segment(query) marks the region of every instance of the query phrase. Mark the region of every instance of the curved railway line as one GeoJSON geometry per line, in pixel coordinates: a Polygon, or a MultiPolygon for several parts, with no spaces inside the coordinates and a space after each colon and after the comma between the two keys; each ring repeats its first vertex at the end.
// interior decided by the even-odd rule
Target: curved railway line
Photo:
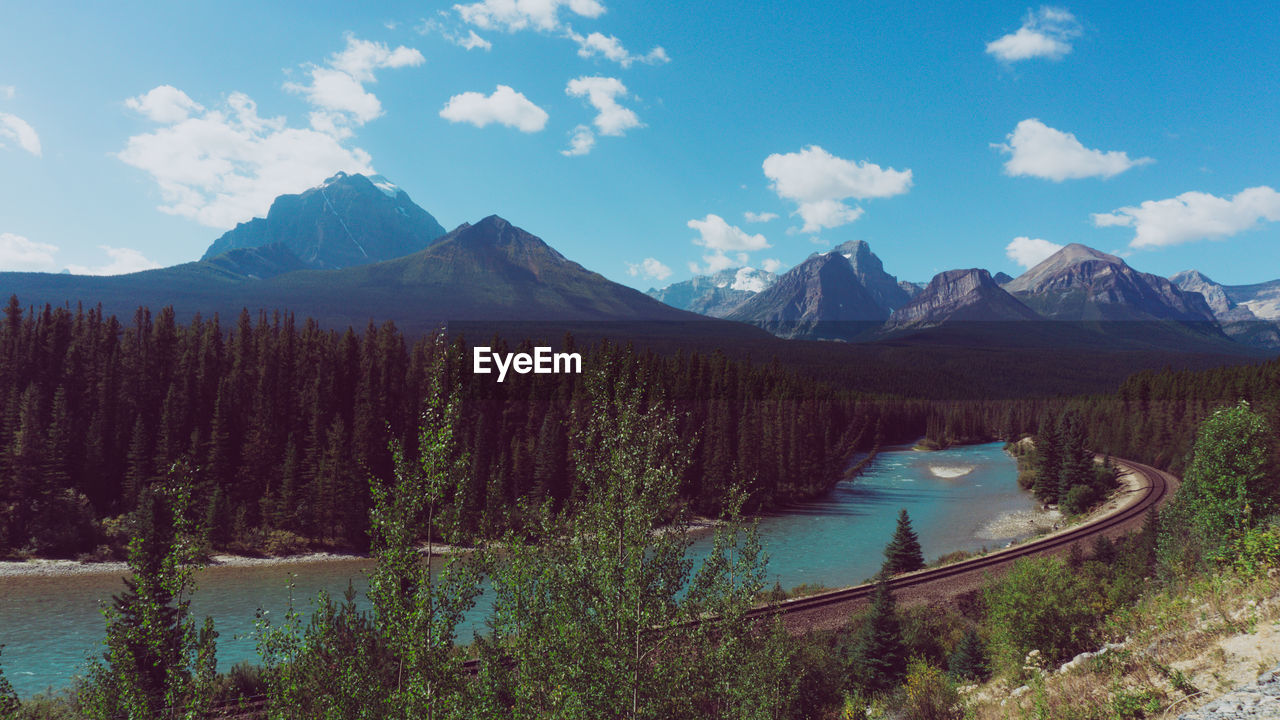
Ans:
{"type": "MultiPolygon", "coordinates": [[[[980,588],[988,576],[1006,571],[1017,559],[1039,555],[1065,553],[1075,544],[1083,544],[1104,535],[1113,538],[1140,527],[1148,511],[1161,505],[1177,487],[1178,479],[1168,473],[1142,463],[1116,459],[1114,464],[1143,480],[1141,485],[1122,507],[1090,521],[1025,543],[954,563],[893,577],[890,586],[899,602],[908,604],[946,599],[980,588]]],[[[854,610],[867,603],[874,592],[874,583],[855,586],[784,601],[756,608],[747,614],[750,619],[781,616],[787,629],[794,634],[838,628],[848,623],[854,610]]],[[[266,708],[265,698],[253,697],[246,706],[218,708],[206,717],[247,718],[263,716],[266,708]]],[[[473,675],[479,672],[478,660],[467,660],[463,671],[473,675]]]]}
{"type": "MultiPolygon", "coordinates": [[[[1117,466],[1134,474],[1142,481],[1141,487],[1132,492],[1138,494],[1117,510],[1085,523],[1025,543],[954,563],[893,577],[889,584],[900,602],[912,603],[947,598],[980,588],[987,576],[1003,572],[1018,559],[1038,555],[1064,553],[1074,544],[1084,545],[1102,535],[1113,538],[1140,526],[1149,510],[1162,504],[1178,485],[1177,477],[1153,467],[1129,460],[1114,460],[1117,466]]],[[[847,622],[853,610],[868,601],[874,592],[874,583],[860,585],[784,601],[749,612],[750,617],[781,615],[788,629],[796,633],[840,627],[847,622]]]]}

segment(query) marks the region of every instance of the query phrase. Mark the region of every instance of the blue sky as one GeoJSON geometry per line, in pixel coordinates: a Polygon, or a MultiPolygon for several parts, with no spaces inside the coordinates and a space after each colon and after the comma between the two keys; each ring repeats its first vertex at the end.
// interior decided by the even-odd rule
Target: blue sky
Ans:
{"type": "Polygon", "coordinates": [[[864,239],[902,279],[925,280],[943,269],[978,266],[1015,275],[1055,246],[1075,241],[1125,255],[1136,268],[1164,275],[1193,267],[1228,285],[1280,278],[1280,56],[1275,51],[1280,8],[1277,4],[953,3],[913,11],[898,3],[689,3],[606,0],[475,0],[462,3],[58,3],[8,4],[0,33],[0,270],[115,272],[195,260],[225,228],[264,212],[275,194],[301,191],[337,169],[377,171],[402,187],[447,228],[497,212],[608,278],[642,288],[687,278],[693,270],[741,264],[784,268],[845,240],[864,239]]]}

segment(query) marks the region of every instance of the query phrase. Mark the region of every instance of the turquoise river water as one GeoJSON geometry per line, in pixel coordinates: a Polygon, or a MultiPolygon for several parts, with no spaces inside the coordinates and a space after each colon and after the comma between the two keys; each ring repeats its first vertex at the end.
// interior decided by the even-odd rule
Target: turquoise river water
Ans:
{"type": "MultiPolygon", "coordinates": [[[[1030,494],[1017,490],[1015,462],[995,443],[925,453],[900,450],[882,452],[858,479],[840,483],[825,498],[761,518],[760,532],[769,556],[769,580],[788,588],[804,583],[838,587],[859,583],[877,572],[900,507],[908,510],[929,561],[951,551],[999,547],[1021,535],[999,537],[984,527],[1002,515],[1035,507],[1030,494]]],[[[118,573],[91,573],[74,575],[0,577],[0,639],[3,670],[22,698],[68,685],[90,655],[101,652],[104,624],[98,605],[123,589],[118,573]]],[[[257,661],[253,629],[255,610],[262,606],[278,617],[287,604],[289,575],[293,574],[300,609],[322,588],[340,596],[350,580],[362,594],[370,560],[346,559],[320,562],[246,567],[211,567],[200,573],[192,607],[197,617],[212,615],[219,633],[218,656],[222,670],[242,660],[257,661]]],[[[483,626],[483,606],[474,611],[459,636],[466,639],[483,626]]],[[[694,555],[705,554],[711,538],[699,537],[693,548],[694,555]]]]}

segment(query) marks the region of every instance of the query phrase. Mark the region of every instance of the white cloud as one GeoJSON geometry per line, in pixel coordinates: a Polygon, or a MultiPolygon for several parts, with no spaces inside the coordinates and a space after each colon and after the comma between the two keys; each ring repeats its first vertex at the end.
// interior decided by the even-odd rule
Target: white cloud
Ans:
{"type": "Polygon", "coordinates": [[[699,237],[693,240],[694,244],[718,251],[755,251],[771,247],[763,234],[751,235],[737,227],[730,225],[719,215],[709,214],[703,219],[691,219],[686,226],[699,232],[699,237]]]}
{"type": "Polygon", "coordinates": [[[1153,159],[1144,157],[1132,159],[1123,151],[1103,151],[1087,148],[1071,133],[1063,132],[1047,126],[1038,119],[1032,118],[1021,121],[1007,137],[1008,144],[992,144],[993,147],[1010,156],[1004,165],[1006,174],[1013,176],[1031,176],[1060,182],[1064,180],[1094,177],[1110,178],[1135,166],[1153,163],[1153,159]]]}
{"type": "Polygon", "coordinates": [[[792,214],[798,214],[804,222],[801,232],[815,233],[824,228],[833,228],[856,220],[863,213],[862,209],[848,206],[844,201],[848,199],[860,200],[889,197],[907,192],[912,185],[912,170],[886,169],[868,161],[857,162],[838,158],[815,144],[795,153],[771,154],[763,162],[764,173],[772,182],[772,188],[780,197],[796,202],[799,208],[792,214]]]}
{"type": "Polygon", "coordinates": [[[1024,268],[1030,268],[1038,264],[1060,250],[1063,246],[1043,239],[1020,236],[1011,241],[1005,248],[1007,257],[1024,268]]]}
{"type": "Polygon", "coordinates": [[[107,264],[94,267],[70,264],[67,269],[73,274],[80,275],[117,275],[130,273],[162,267],[161,265],[144,257],[142,253],[136,250],[127,248],[118,248],[102,245],[98,247],[107,253],[110,260],[107,264]]]}
{"type": "Polygon", "coordinates": [[[312,113],[312,128],[339,137],[350,136],[350,127],[362,125],[382,115],[383,111],[379,99],[365,88],[365,84],[377,82],[373,71],[380,69],[397,68],[421,65],[426,61],[418,50],[402,46],[392,49],[382,43],[362,40],[348,35],[346,49],[327,58],[325,66],[309,66],[310,84],[286,83],[284,88],[304,95],[318,111],[312,113]]]}
{"type": "MultiPolygon", "coordinates": [[[[480,49],[487,51],[492,48],[492,43],[479,35],[474,30],[468,29],[466,36],[452,30],[443,22],[439,19],[430,19],[423,22],[414,29],[420,34],[425,35],[433,33],[437,33],[446,40],[451,43],[467,50],[480,49]]],[[[440,15],[444,17],[449,15],[445,12],[440,10],[440,15]]]]}
{"type": "Polygon", "coordinates": [[[628,91],[621,81],[615,78],[597,76],[587,77],[583,76],[569,81],[565,93],[574,97],[585,97],[598,113],[593,122],[600,134],[608,136],[623,136],[627,130],[644,126],[634,112],[618,104],[617,97],[628,97],[628,91]]]}
{"type": "MultiPolygon", "coordinates": [[[[0,140],[6,140],[17,143],[19,147],[34,156],[41,157],[42,151],[40,140],[37,133],[26,121],[14,115],[6,113],[0,113],[0,140]]],[[[1,142],[0,147],[4,147],[1,142]]]]}
{"type": "Polygon", "coordinates": [[[731,256],[720,250],[703,255],[703,260],[706,264],[705,268],[691,261],[688,266],[693,274],[713,274],[732,267],[745,265],[748,261],[748,255],[744,253],[737,253],[731,256]]]}
{"type": "Polygon", "coordinates": [[[775,213],[769,212],[757,213],[749,211],[744,213],[744,221],[751,223],[760,223],[769,222],[778,218],[779,216],[775,213]]]}
{"type": "Polygon", "coordinates": [[[625,69],[637,62],[651,65],[665,64],[671,60],[662,47],[656,46],[644,55],[635,55],[626,50],[617,37],[604,35],[595,31],[584,37],[569,28],[564,35],[579,45],[578,53],[580,57],[589,59],[598,55],[618,63],[625,69]]]}
{"type": "Polygon", "coordinates": [[[515,128],[526,133],[538,132],[544,128],[548,119],[547,112],[507,85],[498,85],[492,95],[486,96],[478,92],[468,92],[452,96],[438,115],[453,123],[466,122],[482,128],[491,123],[496,123],[515,128]]]}
{"type": "Polygon", "coordinates": [[[986,52],[1004,62],[1010,63],[1035,58],[1058,60],[1072,51],[1071,40],[1081,35],[1081,26],[1072,13],[1060,8],[1043,6],[1037,11],[1029,11],[1018,31],[1005,35],[986,45],[986,52]]]}
{"type": "Polygon", "coordinates": [[[184,92],[170,85],[163,85],[156,87],[144,94],[126,100],[125,105],[155,122],[169,124],[184,121],[193,113],[203,112],[204,108],[193,100],[184,92]]]}
{"type": "Polygon", "coordinates": [[[0,271],[49,271],[56,268],[55,254],[58,250],[57,246],[32,241],[20,235],[5,232],[0,234],[0,271]]]}
{"type": "Polygon", "coordinates": [[[265,214],[275,196],[296,192],[318,184],[339,170],[351,173],[373,173],[370,156],[363,149],[343,147],[340,136],[312,129],[288,128],[284,117],[261,118],[252,99],[241,93],[232,93],[223,107],[209,109],[152,131],[130,137],[125,148],[116,156],[125,163],[150,173],[158,185],[165,204],[158,208],[163,212],[189,218],[211,227],[223,229],[265,214]]]}
{"type": "Polygon", "coordinates": [[[1280,221],[1280,193],[1267,185],[1245,189],[1228,199],[1201,192],[1186,192],[1174,198],[1144,202],[1138,207],[1123,207],[1113,212],[1091,215],[1097,227],[1119,226],[1135,228],[1135,234],[1129,246],[1135,249],[1171,246],[1202,239],[1223,239],[1255,227],[1263,221],[1280,221]]]}
{"type": "Polygon", "coordinates": [[[487,51],[492,48],[492,43],[478,35],[474,30],[469,30],[467,36],[450,36],[448,39],[455,44],[467,50],[477,49],[478,48],[487,51]]]}
{"type": "Polygon", "coordinates": [[[767,258],[762,261],[762,267],[766,272],[776,273],[784,266],[780,260],[772,258],[767,258]]]}
{"type": "Polygon", "coordinates": [[[578,156],[588,154],[594,146],[595,142],[595,137],[593,132],[588,126],[582,125],[578,125],[573,129],[570,141],[570,147],[561,151],[561,154],[567,156],[578,156]]]}
{"type": "Polygon", "coordinates": [[[0,85],[0,97],[7,99],[14,99],[16,92],[16,87],[11,85],[0,85]]]}
{"type": "Polygon", "coordinates": [[[596,18],[605,12],[604,6],[596,0],[483,0],[469,4],[457,4],[452,7],[464,21],[483,29],[495,29],[510,32],[527,29],[552,31],[561,27],[560,13],[563,8],[581,17],[596,18]]]}
{"type": "Polygon", "coordinates": [[[672,270],[667,266],[654,258],[650,257],[639,263],[627,263],[628,269],[628,276],[637,277],[641,276],[658,281],[662,281],[672,274],[672,270]]]}
{"type": "Polygon", "coordinates": [[[730,287],[735,290],[757,293],[766,289],[766,284],[764,278],[760,277],[754,269],[750,267],[742,267],[737,271],[733,282],[730,287]]]}

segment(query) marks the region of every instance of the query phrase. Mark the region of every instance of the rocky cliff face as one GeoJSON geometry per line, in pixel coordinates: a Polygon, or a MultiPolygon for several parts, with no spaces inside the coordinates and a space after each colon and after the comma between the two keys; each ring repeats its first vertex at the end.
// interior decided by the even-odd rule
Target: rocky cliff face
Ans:
{"type": "Polygon", "coordinates": [[[785,274],[771,287],[755,296],[727,316],[728,319],[751,323],[779,336],[830,339],[849,339],[884,322],[888,314],[858,280],[848,259],[838,251],[812,256],[785,274]]]}
{"type": "Polygon", "coordinates": [[[887,330],[934,327],[945,323],[964,321],[1012,321],[1041,319],[1037,314],[1000,287],[986,270],[981,269],[950,270],[938,274],[911,302],[895,311],[886,325],[887,330]]]}
{"type": "Polygon", "coordinates": [[[1212,311],[1201,294],[1185,292],[1165,278],[1136,271],[1119,258],[1078,244],[1071,244],[1004,286],[1006,290],[1045,317],[1058,320],[1090,321],[1107,320],[1170,320],[1187,323],[1213,324],[1216,320],[1212,311]]]}

